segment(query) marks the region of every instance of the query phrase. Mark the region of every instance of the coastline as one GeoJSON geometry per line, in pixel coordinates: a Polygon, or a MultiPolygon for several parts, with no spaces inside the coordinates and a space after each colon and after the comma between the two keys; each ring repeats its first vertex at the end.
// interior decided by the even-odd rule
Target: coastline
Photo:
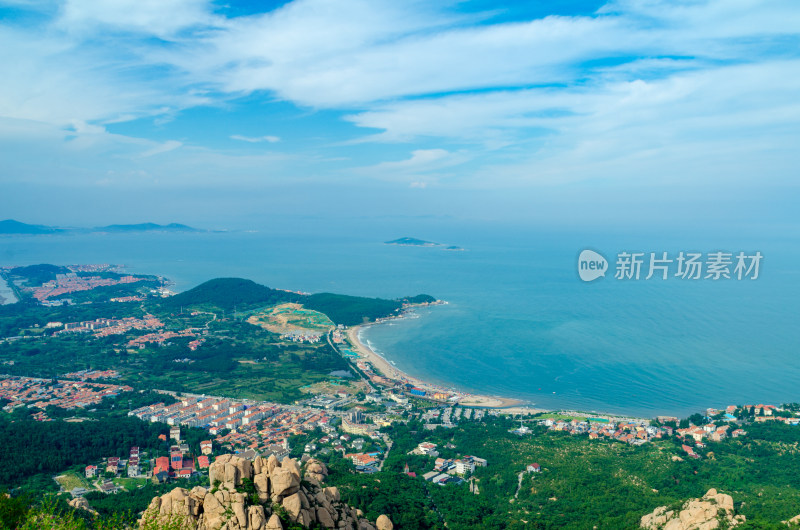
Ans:
{"type": "Polygon", "coordinates": [[[372,323],[347,328],[347,337],[354,351],[358,354],[359,358],[371,364],[375,371],[380,373],[384,377],[393,381],[411,384],[429,393],[446,393],[454,396],[453,403],[466,407],[500,409],[508,413],[519,414],[543,412],[547,410],[534,408],[522,400],[497,396],[482,395],[459,391],[433,384],[412,376],[399,369],[373,350],[360,339],[359,335],[365,329],[376,324],[372,323]]]}

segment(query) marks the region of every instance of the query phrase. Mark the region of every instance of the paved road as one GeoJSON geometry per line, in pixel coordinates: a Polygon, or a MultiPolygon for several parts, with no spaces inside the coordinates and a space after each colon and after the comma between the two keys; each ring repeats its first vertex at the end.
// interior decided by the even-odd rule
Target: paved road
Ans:
{"type": "Polygon", "coordinates": [[[391,440],[390,439],[387,443],[387,449],[383,459],[380,464],[377,471],[381,471],[384,463],[388,457],[393,444],[391,440]]]}

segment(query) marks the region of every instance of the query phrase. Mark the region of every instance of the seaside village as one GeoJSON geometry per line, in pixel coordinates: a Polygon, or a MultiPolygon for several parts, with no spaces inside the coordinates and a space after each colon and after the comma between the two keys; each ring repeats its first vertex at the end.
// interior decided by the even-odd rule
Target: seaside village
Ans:
{"type": "MultiPolygon", "coordinates": [[[[502,409],[472,408],[438,401],[419,394],[420,389],[408,386],[402,395],[397,388],[368,394],[360,400],[351,395],[314,395],[301,403],[289,405],[221,397],[162,393],[178,398],[173,404],[155,403],[130,410],[127,414],[147,422],[163,424],[163,450],[146,452],[137,447],[125,447],[97,461],[87,462],[79,480],[63,475],[56,478],[63,490],[77,498],[94,489],[111,495],[123,488],[139,487],[147,481],[161,482],[185,480],[207,474],[210,465],[219,455],[234,454],[247,458],[274,456],[281,460],[293,451],[306,459],[335,452],[352,462],[358,473],[379,472],[393,442],[380,428],[394,421],[420,420],[426,430],[451,429],[461,423],[506,413],[502,409]],[[188,428],[201,428],[209,434],[193,449],[183,437],[188,428]],[[291,441],[304,434],[298,447],[291,441]]],[[[620,418],[607,416],[582,417],[570,412],[518,415],[520,425],[510,433],[517,436],[534,436],[547,430],[586,436],[592,440],[610,440],[637,445],[668,437],[677,437],[687,458],[701,458],[704,449],[729,437],[747,436],[746,425],[752,422],[780,421],[792,425],[800,425],[800,416],[772,405],[759,404],[706,410],[699,423],[680,427],[678,418],[661,416],[653,420],[620,418]]],[[[0,399],[8,402],[3,409],[8,414],[20,406],[40,409],[34,416],[38,421],[52,421],[44,411],[49,407],[92,410],[104,400],[134,390],[128,386],[104,382],[118,377],[115,371],[83,371],[66,374],[56,380],[0,375],[0,399]]],[[[408,454],[427,457],[428,469],[419,475],[405,466],[404,474],[443,486],[469,483],[470,490],[479,495],[478,485],[471,479],[475,469],[492,465],[480,455],[458,454],[458,448],[449,443],[444,446],[425,440],[408,454]],[[448,458],[439,455],[441,450],[447,450],[448,458]]],[[[525,470],[530,473],[546,471],[539,462],[527,462],[525,470]]]]}
{"type": "MultiPolygon", "coordinates": [[[[470,491],[481,494],[472,476],[479,469],[493,464],[481,455],[463,454],[441,434],[466,422],[481,422],[498,415],[513,415],[520,423],[508,436],[537,436],[552,431],[594,440],[638,445],[672,437],[681,445],[683,458],[706,458],[709,445],[731,438],[746,436],[749,423],[777,421],[800,426],[798,411],[762,404],[709,409],[690,418],[692,422],[664,416],[652,420],[599,415],[590,418],[579,412],[547,412],[430,385],[409,378],[360,347],[351,330],[339,325],[325,331],[294,329],[282,334],[284,340],[294,342],[327,342],[349,362],[350,369],[331,373],[329,381],[301,388],[305,396],[291,405],[207,395],[179,394],[155,389],[164,399],[128,409],[127,415],[162,427],[159,448],[121,447],[97,461],[83,462],[83,473],[66,472],[55,478],[62,490],[78,498],[91,490],[112,494],[122,489],[142,487],[146,482],[185,481],[208,473],[209,465],[221,455],[236,454],[246,458],[275,456],[279,461],[290,455],[306,459],[336,454],[352,462],[357,473],[378,473],[392,448],[392,439],[381,429],[395,422],[419,421],[427,439],[407,454],[415,463],[415,472],[406,465],[404,474],[445,487],[469,482],[470,491]]],[[[0,374],[0,395],[5,413],[12,414],[20,408],[36,409],[33,417],[39,421],[54,421],[55,408],[76,411],[68,421],[91,421],[88,415],[107,400],[136,391],[131,386],[114,383],[120,376],[115,370],[86,370],[45,379],[0,374]]],[[[96,319],[91,321],[47,324],[58,334],[88,333],[96,337],[123,334],[132,329],[145,333],[128,342],[128,348],[141,348],[146,343],[166,344],[174,337],[190,337],[189,350],[201,348],[204,338],[203,318],[216,319],[214,314],[191,312],[194,328],[167,332],[163,322],[152,314],[137,318],[96,319]]],[[[44,285],[32,295],[43,304],[57,296],[106,284],[105,278],[66,275],[44,285]]],[[[526,462],[524,470],[530,473],[547,472],[546,463],[526,462]]],[[[137,280],[123,276],[120,283],[137,280]]]]}

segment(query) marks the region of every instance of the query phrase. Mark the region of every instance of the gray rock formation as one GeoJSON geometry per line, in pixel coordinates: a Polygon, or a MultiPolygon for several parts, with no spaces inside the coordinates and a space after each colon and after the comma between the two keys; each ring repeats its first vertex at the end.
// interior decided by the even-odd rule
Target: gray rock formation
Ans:
{"type": "Polygon", "coordinates": [[[362,517],[362,512],[342,503],[338,488],[321,486],[328,473],[326,465],[315,459],[308,460],[305,467],[306,482],[301,481],[301,468],[295,460],[286,458],[281,463],[272,455],[268,460],[258,456],[253,462],[234,455],[222,455],[209,467],[210,490],[199,486],[189,490],[180,487],[152,500],[141,521],[182,521],[185,527],[195,530],[285,530],[284,520],[305,526],[318,525],[328,529],[360,530],[393,530],[393,525],[387,516],[381,515],[374,524],[362,517]]]}

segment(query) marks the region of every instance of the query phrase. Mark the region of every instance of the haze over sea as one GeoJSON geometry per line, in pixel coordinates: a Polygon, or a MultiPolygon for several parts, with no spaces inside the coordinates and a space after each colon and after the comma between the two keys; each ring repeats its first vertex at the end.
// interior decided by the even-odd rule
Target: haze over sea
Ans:
{"type": "Polygon", "coordinates": [[[411,375],[464,390],[520,398],[546,408],[569,408],[651,416],[658,414],[688,415],[710,406],[763,402],[800,401],[800,366],[796,356],[800,338],[800,283],[796,266],[800,251],[790,241],[739,234],[721,238],[686,231],[669,236],[537,231],[506,227],[461,225],[432,230],[359,228],[311,232],[300,227],[287,231],[278,227],[258,232],[223,233],[32,236],[0,236],[0,265],[47,263],[124,263],[132,272],[159,274],[174,280],[176,290],[184,290],[214,277],[245,277],[272,287],[315,292],[323,291],[392,298],[426,292],[450,303],[418,312],[419,316],[368,328],[363,334],[373,348],[411,375]],[[610,276],[588,284],[577,279],[577,254],[586,247],[601,251],[612,264],[618,251],[662,252],[695,251],[763,252],[764,258],[758,280],[689,281],[676,279],[622,282],[610,276]],[[462,246],[467,252],[448,252],[438,248],[387,246],[382,242],[405,235],[462,246]]]}

